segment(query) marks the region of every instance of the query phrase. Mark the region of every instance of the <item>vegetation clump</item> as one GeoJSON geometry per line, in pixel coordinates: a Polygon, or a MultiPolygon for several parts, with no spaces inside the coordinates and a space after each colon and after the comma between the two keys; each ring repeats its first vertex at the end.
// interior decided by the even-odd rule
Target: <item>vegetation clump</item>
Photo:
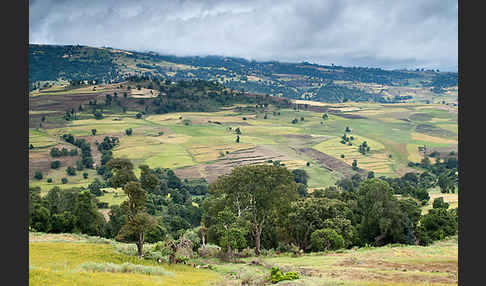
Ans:
{"type": "Polygon", "coordinates": [[[299,275],[295,272],[288,272],[284,273],[277,267],[272,267],[271,271],[270,269],[271,282],[273,283],[277,283],[281,281],[288,280],[294,280],[299,279],[299,275]]]}

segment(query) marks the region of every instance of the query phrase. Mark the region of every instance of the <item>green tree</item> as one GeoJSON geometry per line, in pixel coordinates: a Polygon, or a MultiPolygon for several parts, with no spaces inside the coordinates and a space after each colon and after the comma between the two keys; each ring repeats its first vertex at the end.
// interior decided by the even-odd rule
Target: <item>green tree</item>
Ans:
{"type": "Polygon", "coordinates": [[[73,166],[68,166],[66,170],[67,175],[72,176],[76,175],[76,171],[75,168],[71,167],[73,166]]]}
{"type": "Polygon", "coordinates": [[[292,174],[286,168],[282,167],[267,165],[255,165],[251,166],[243,166],[234,168],[229,175],[219,177],[217,181],[211,184],[210,190],[213,195],[223,197],[225,201],[237,218],[243,218],[249,222],[252,235],[255,241],[255,251],[256,255],[260,255],[261,237],[266,225],[274,214],[288,207],[291,201],[295,200],[298,196],[297,189],[297,185],[292,174]]]}
{"type": "Polygon", "coordinates": [[[51,161],[51,164],[50,165],[52,169],[56,169],[60,167],[61,163],[61,162],[57,160],[55,161],[51,161]]]}
{"type": "Polygon", "coordinates": [[[91,132],[93,136],[95,136],[97,132],[97,130],[95,129],[91,129],[91,132]]]}
{"type": "Polygon", "coordinates": [[[74,205],[73,215],[75,216],[74,225],[76,230],[89,235],[95,235],[99,236],[103,234],[104,224],[104,219],[101,213],[99,213],[96,204],[93,199],[89,191],[80,191],[77,195],[74,205]]]}
{"type": "Polygon", "coordinates": [[[132,135],[133,130],[131,129],[133,128],[129,128],[125,130],[125,134],[128,136],[132,135]]]}
{"type": "Polygon", "coordinates": [[[448,209],[449,207],[449,203],[445,202],[444,201],[443,197],[437,197],[439,198],[435,198],[433,202],[433,207],[434,209],[441,208],[448,209]]]}
{"type": "Polygon", "coordinates": [[[126,220],[120,231],[116,237],[117,240],[131,242],[135,242],[138,252],[139,259],[143,257],[143,246],[145,238],[144,237],[146,232],[157,225],[157,221],[152,216],[145,212],[146,208],[146,192],[142,187],[140,183],[131,181],[127,183],[123,186],[123,190],[128,197],[128,199],[122,203],[121,207],[126,216],[126,220]]]}
{"type": "Polygon", "coordinates": [[[246,233],[245,229],[238,226],[237,222],[237,218],[231,210],[227,206],[224,210],[219,212],[217,216],[217,225],[219,236],[219,243],[226,251],[226,259],[231,260],[233,256],[233,249],[237,249],[242,248],[246,246],[246,241],[245,237],[246,233]]]}
{"type": "Polygon", "coordinates": [[[402,206],[393,195],[393,191],[388,183],[379,179],[374,178],[365,180],[360,185],[358,191],[357,209],[360,211],[360,222],[358,227],[361,243],[371,243],[377,245],[396,242],[406,243],[412,240],[406,236],[412,232],[414,217],[419,210],[418,206],[406,205],[402,206]]]}
{"type": "Polygon", "coordinates": [[[34,178],[38,179],[36,180],[41,180],[43,177],[43,175],[41,171],[35,171],[34,178]]]}
{"type": "Polygon", "coordinates": [[[311,240],[312,246],[316,251],[333,250],[343,248],[345,244],[342,236],[337,233],[334,229],[324,228],[326,229],[321,229],[314,231],[311,235],[311,240]]]}
{"type": "Polygon", "coordinates": [[[438,176],[437,184],[438,184],[441,190],[441,193],[454,193],[457,180],[457,176],[453,173],[453,170],[449,170],[442,173],[438,176]]]}

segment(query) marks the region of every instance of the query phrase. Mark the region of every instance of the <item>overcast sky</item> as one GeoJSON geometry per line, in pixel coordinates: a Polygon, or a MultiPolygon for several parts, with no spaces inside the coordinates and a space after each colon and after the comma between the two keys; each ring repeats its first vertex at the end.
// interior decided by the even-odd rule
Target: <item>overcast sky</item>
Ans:
{"type": "Polygon", "coordinates": [[[139,51],[150,51],[181,56],[188,55],[215,55],[241,57],[249,59],[294,62],[308,61],[314,63],[330,65],[381,67],[387,69],[421,67],[452,71],[457,71],[458,62],[458,2],[449,0],[331,0],[312,1],[308,0],[249,1],[225,0],[164,1],[146,0],[140,1],[109,0],[97,1],[31,0],[29,7],[29,42],[39,44],[77,44],[98,47],[106,46],[139,51]]]}

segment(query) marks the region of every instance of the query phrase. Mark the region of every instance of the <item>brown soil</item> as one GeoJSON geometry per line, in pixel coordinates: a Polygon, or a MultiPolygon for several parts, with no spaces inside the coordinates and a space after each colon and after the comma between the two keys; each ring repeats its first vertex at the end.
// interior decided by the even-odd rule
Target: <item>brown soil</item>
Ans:
{"type": "Polygon", "coordinates": [[[204,177],[210,183],[216,180],[219,176],[230,173],[232,169],[238,166],[268,163],[266,162],[269,160],[290,160],[291,158],[277,152],[277,151],[261,146],[235,151],[228,154],[223,158],[221,158],[212,163],[202,165],[183,168],[175,170],[176,175],[182,178],[193,178],[204,177]]]}
{"type": "MultiPolygon", "coordinates": [[[[354,175],[357,171],[352,170],[352,167],[344,162],[331,156],[324,153],[311,148],[301,148],[297,150],[297,151],[309,156],[310,156],[315,160],[323,167],[331,171],[335,171],[341,173],[347,177],[354,175]]],[[[368,172],[364,171],[366,170],[359,169],[358,173],[362,175],[368,172]]]]}
{"type": "Polygon", "coordinates": [[[73,145],[67,144],[57,144],[57,145],[47,148],[33,151],[29,149],[29,178],[32,179],[34,175],[35,171],[40,171],[44,174],[51,170],[50,165],[52,161],[58,161],[62,162],[60,168],[65,168],[68,166],[75,166],[76,161],[80,159],[80,149],[73,145]],[[72,149],[78,149],[78,156],[63,156],[54,158],[50,156],[50,150],[55,147],[59,149],[65,148],[69,151],[72,149]]]}

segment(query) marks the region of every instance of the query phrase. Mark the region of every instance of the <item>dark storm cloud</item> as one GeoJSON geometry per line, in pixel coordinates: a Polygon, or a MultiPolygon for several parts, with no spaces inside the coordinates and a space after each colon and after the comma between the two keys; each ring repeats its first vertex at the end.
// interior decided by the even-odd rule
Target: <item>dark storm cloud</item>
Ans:
{"type": "Polygon", "coordinates": [[[45,44],[77,44],[95,46],[103,46],[178,55],[217,55],[243,57],[258,60],[274,60],[294,62],[308,61],[323,64],[331,63],[348,66],[373,66],[387,68],[409,68],[422,67],[446,70],[457,70],[458,30],[457,1],[442,0],[398,1],[382,1],[378,0],[362,1],[353,0],[319,1],[302,1],[292,0],[270,1],[217,1],[213,0],[197,1],[122,1],[118,0],[90,1],[37,0],[30,2],[30,42],[45,44]]]}

